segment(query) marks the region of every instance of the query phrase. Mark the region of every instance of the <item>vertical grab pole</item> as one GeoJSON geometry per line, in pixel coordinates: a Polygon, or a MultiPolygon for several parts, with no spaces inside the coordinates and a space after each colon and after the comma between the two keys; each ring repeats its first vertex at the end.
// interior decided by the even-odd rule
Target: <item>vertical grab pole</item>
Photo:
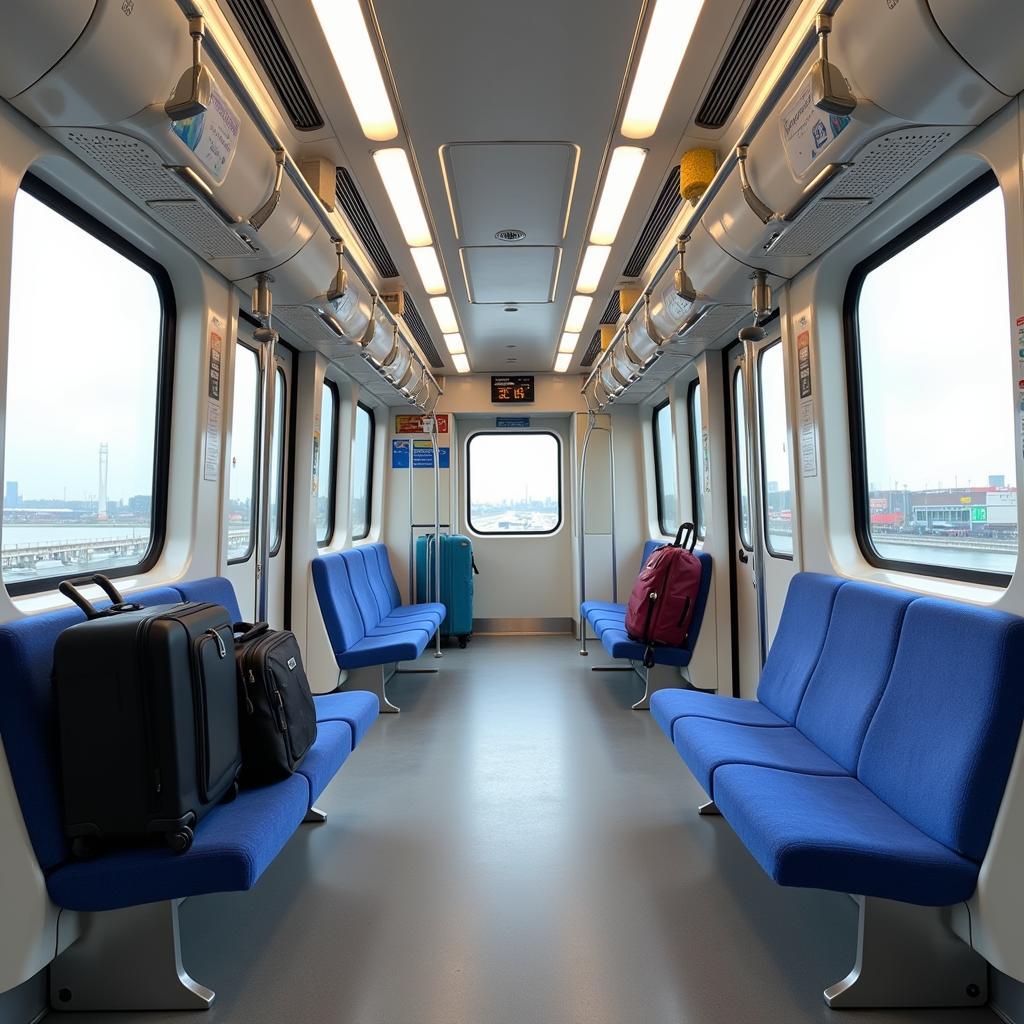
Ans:
{"type": "Polygon", "coordinates": [[[256,520],[256,620],[265,622],[268,618],[269,594],[270,518],[269,513],[274,411],[276,380],[276,345],[279,335],[270,327],[272,303],[267,277],[261,274],[254,297],[254,311],[264,325],[252,333],[259,346],[261,425],[259,451],[256,520]]]}
{"type": "MultiPolygon", "coordinates": [[[[434,568],[435,600],[440,601],[441,592],[440,571],[441,556],[440,541],[440,480],[439,447],[437,439],[437,421],[436,412],[432,412],[429,426],[433,450],[434,484],[434,523],[435,557],[434,568]]],[[[439,626],[435,634],[435,658],[441,658],[441,627],[439,626]]]]}
{"type": "Polygon", "coordinates": [[[580,469],[579,504],[579,541],[580,581],[580,639],[581,647],[579,652],[580,656],[588,656],[586,641],[586,621],[581,609],[585,599],[586,578],[585,537],[585,478],[587,458],[590,441],[596,425],[596,413],[590,408],[588,400],[588,423],[583,446],[580,469]]]}
{"type": "Polygon", "coordinates": [[[409,460],[407,469],[409,522],[410,526],[409,559],[409,595],[408,600],[411,605],[417,601],[415,585],[415,569],[416,563],[415,544],[416,540],[415,533],[413,471],[413,447],[411,437],[405,441],[409,446],[409,460]]]}
{"type": "Polygon", "coordinates": [[[753,569],[758,625],[759,663],[763,667],[767,654],[767,624],[764,559],[762,529],[762,484],[758,466],[758,431],[754,428],[757,393],[755,378],[757,341],[743,336],[744,356],[744,383],[746,422],[744,428],[747,438],[747,454],[749,489],[751,535],[753,544],[753,569]]]}
{"type": "Polygon", "coordinates": [[[611,495],[611,554],[612,576],[612,597],[613,603],[618,603],[617,568],[616,523],[616,487],[614,438],[612,426],[613,422],[609,415],[609,427],[607,428],[609,448],[611,495]]]}

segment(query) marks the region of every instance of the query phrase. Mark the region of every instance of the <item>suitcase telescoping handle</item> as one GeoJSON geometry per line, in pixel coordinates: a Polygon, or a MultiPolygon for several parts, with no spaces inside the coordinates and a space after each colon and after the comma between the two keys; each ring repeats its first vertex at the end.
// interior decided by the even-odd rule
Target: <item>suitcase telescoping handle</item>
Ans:
{"type": "Polygon", "coordinates": [[[75,603],[86,615],[90,620],[121,612],[140,609],[141,605],[126,602],[123,596],[109,578],[100,573],[75,579],[62,581],[59,586],[59,592],[75,603]],[[95,585],[101,588],[111,601],[111,607],[100,611],[77,588],[87,585],[95,585]]]}
{"type": "Polygon", "coordinates": [[[249,622],[238,622],[233,625],[233,632],[236,643],[240,644],[244,644],[267,632],[270,628],[268,622],[247,623],[249,622]]]}
{"type": "Polygon", "coordinates": [[[696,540],[696,535],[695,528],[693,523],[685,523],[679,526],[679,527],[672,546],[677,547],[682,547],[690,551],[694,551],[696,540]]]}

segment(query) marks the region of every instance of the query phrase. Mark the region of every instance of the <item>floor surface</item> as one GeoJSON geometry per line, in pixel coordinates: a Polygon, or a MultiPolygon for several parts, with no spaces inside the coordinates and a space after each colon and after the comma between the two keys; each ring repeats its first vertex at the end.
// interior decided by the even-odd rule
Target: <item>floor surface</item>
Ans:
{"type": "Polygon", "coordinates": [[[821,990],[847,973],[854,956],[856,917],[854,903],[843,895],[779,888],[768,880],[722,819],[698,817],[694,809],[705,797],[647,712],[629,710],[642,691],[634,675],[590,672],[605,660],[599,647],[583,660],[570,638],[476,638],[466,651],[447,648],[438,675],[396,677],[389,691],[402,714],[382,717],[318,802],[330,817],[322,826],[303,826],[252,892],[193,898],[181,910],[185,964],[195,978],[218,991],[209,1014],[77,1014],[76,1022],[250,1024],[785,1024],[808,1021],[842,1024],[989,1024],[997,1019],[990,1011],[832,1012],[823,1005],[821,990]]]}

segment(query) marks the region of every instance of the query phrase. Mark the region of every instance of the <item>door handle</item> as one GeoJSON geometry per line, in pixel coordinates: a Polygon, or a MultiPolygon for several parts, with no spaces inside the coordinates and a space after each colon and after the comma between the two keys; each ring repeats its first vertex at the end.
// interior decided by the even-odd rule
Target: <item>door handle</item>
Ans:
{"type": "Polygon", "coordinates": [[[740,548],[738,552],[738,556],[741,563],[748,564],[749,558],[744,548],[740,548]]]}

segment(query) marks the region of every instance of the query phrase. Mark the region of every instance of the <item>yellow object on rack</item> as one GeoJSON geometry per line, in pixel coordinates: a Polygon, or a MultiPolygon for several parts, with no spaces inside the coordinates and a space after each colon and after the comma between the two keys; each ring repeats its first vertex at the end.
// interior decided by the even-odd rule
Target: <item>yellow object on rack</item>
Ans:
{"type": "Polygon", "coordinates": [[[630,311],[643,294],[643,290],[638,288],[626,288],[624,287],[619,289],[619,303],[620,313],[624,315],[630,311]]]}
{"type": "Polygon", "coordinates": [[[689,202],[697,202],[706,190],[714,176],[718,166],[718,155],[716,151],[704,148],[688,150],[682,157],[680,163],[680,195],[689,202]]]}
{"type": "Polygon", "coordinates": [[[603,324],[600,326],[601,342],[601,350],[604,351],[609,347],[617,329],[616,325],[603,324]]]}

